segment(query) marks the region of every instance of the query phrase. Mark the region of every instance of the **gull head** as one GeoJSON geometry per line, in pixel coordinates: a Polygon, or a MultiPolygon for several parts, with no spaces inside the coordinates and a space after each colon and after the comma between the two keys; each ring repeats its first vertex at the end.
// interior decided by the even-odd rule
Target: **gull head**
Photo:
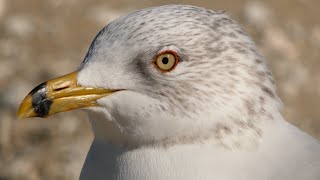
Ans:
{"type": "Polygon", "coordinates": [[[273,121],[279,112],[279,101],[275,91],[275,87],[272,76],[265,63],[264,58],[260,55],[252,41],[235,22],[222,12],[217,12],[193,6],[179,5],[167,5],[158,7],[141,10],[115,20],[102,29],[97,35],[93,41],[84,60],[77,71],[68,75],[44,83],[35,88],[26,98],[20,107],[19,114],[23,117],[41,116],[46,117],[52,114],[73,109],[86,107],[89,112],[96,138],[122,145],[137,146],[160,144],[189,143],[212,141],[228,146],[239,146],[239,137],[253,137],[257,139],[263,135],[260,124],[269,121],[273,121]]]}

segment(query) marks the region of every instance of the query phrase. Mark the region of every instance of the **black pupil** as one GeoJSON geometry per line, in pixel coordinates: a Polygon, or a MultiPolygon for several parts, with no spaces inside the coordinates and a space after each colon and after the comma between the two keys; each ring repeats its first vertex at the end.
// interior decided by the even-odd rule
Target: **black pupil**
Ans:
{"type": "Polygon", "coordinates": [[[169,60],[167,57],[163,57],[162,60],[163,65],[164,64],[168,64],[169,60]]]}

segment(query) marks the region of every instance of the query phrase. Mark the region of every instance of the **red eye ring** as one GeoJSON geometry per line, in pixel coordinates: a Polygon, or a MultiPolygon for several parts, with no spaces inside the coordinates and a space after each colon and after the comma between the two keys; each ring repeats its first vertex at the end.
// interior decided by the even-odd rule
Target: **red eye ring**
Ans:
{"type": "MultiPolygon", "coordinates": [[[[179,57],[175,51],[171,50],[164,50],[159,53],[154,57],[152,62],[157,69],[163,73],[172,71],[176,67],[179,62],[179,57]],[[160,57],[166,57],[167,61],[171,61],[168,67],[164,68],[161,68],[159,64],[160,57]],[[165,56],[166,54],[167,56],[167,57],[165,56]],[[172,59],[173,58],[175,59],[172,59]]],[[[167,66],[165,65],[165,63],[163,67],[167,66]]]]}

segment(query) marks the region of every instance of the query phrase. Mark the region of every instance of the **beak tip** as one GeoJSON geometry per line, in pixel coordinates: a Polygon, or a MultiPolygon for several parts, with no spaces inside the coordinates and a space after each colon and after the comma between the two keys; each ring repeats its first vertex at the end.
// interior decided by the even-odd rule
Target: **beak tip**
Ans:
{"type": "Polygon", "coordinates": [[[17,115],[18,120],[22,120],[28,118],[26,115],[26,113],[20,111],[20,109],[19,109],[16,115],[17,115]]]}
{"type": "Polygon", "coordinates": [[[16,116],[18,117],[18,120],[23,120],[27,118],[25,117],[20,115],[16,116]]]}
{"type": "Polygon", "coordinates": [[[30,109],[27,103],[22,102],[18,110],[16,115],[19,120],[28,119],[26,118],[34,117],[36,115],[33,110],[34,109],[30,109]]]}

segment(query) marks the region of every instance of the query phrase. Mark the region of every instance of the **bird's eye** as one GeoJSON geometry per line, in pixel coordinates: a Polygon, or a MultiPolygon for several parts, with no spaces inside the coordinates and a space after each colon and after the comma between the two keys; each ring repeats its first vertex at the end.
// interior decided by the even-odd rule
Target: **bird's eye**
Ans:
{"type": "Polygon", "coordinates": [[[169,50],[165,51],[164,51],[158,54],[154,60],[154,63],[158,69],[164,72],[168,72],[174,69],[176,65],[177,65],[179,60],[178,59],[177,53],[173,51],[169,50]]]}

